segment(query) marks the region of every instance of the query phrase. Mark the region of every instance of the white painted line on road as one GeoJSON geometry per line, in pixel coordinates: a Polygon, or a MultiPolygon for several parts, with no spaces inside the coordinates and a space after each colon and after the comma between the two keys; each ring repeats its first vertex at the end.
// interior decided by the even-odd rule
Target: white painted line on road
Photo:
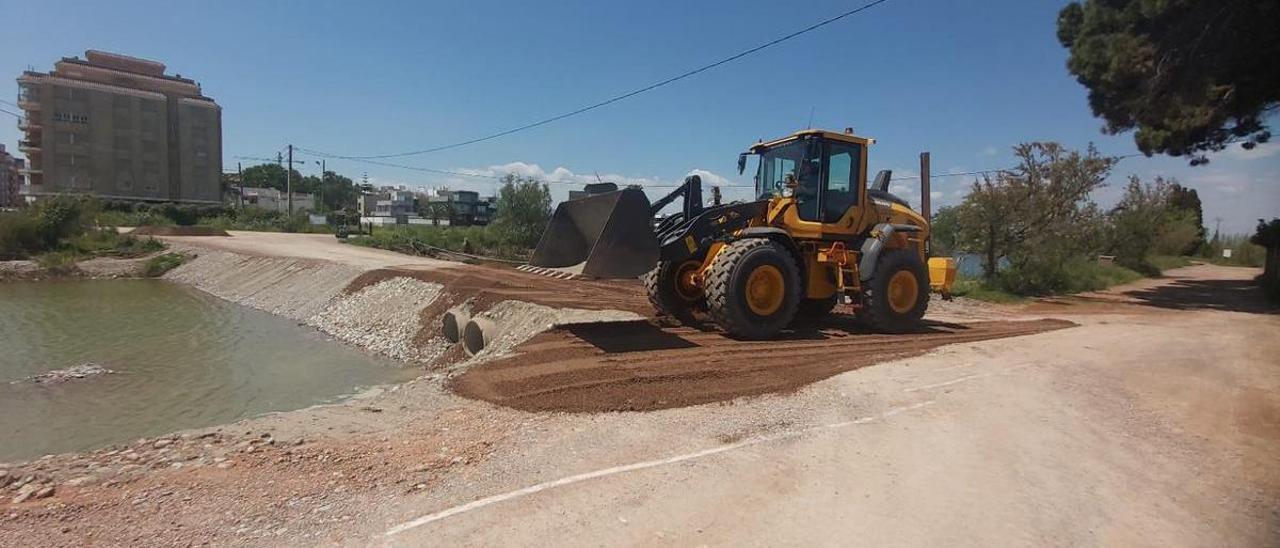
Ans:
{"type": "Polygon", "coordinates": [[[903,389],[904,392],[912,392],[947,386],[964,382],[977,378],[980,378],[990,376],[990,374],[984,374],[980,375],[975,374],[971,375],[967,375],[948,381],[921,386],[903,389]]]}
{"type": "Polygon", "coordinates": [[[795,437],[822,429],[835,429],[887,419],[897,414],[921,408],[933,404],[933,399],[911,405],[893,408],[879,415],[753,438],[696,452],[659,459],[618,466],[571,476],[526,487],[521,489],[487,497],[478,500],[414,519],[391,528],[384,535],[389,537],[427,524],[494,504],[547,490],[597,478],[692,460],[766,442],[795,437]]]}
{"type": "Polygon", "coordinates": [[[902,390],[907,393],[943,387],[969,381],[971,380],[985,378],[997,375],[1003,375],[1008,374],[1030,367],[1031,364],[1024,364],[1001,371],[978,374],[973,374],[967,375],[947,381],[921,386],[906,388],[902,390]]]}

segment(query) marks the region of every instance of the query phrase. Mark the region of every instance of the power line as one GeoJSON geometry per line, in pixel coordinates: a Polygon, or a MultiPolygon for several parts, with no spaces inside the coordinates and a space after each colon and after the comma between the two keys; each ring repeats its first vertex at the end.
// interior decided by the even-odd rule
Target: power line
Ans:
{"type": "Polygon", "coordinates": [[[6,100],[0,99],[0,103],[3,103],[18,108],[22,108],[21,106],[16,103],[6,100]]]}
{"type": "MultiPolygon", "coordinates": [[[[939,178],[974,175],[991,173],[1012,172],[1018,168],[1008,168],[990,169],[951,173],[931,174],[931,178],[939,178]]],[[[1126,159],[1146,155],[1141,153],[1133,153],[1124,155],[1112,157],[1116,162],[1126,159]]],[[[890,179],[891,181],[904,180],[917,180],[921,178],[918,174],[914,176],[906,176],[894,177],[890,179]]]]}
{"type": "Polygon", "coordinates": [[[545,125],[609,105],[679,81],[758,52],[854,15],[888,1],[889,0],[875,0],[856,8],[818,22],[805,28],[680,74],[620,95],[571,111],[495,133],[450,144],[419,150],[400,153],[362,156],[331,156],[342,159],[380,159],[420,155],[461,147],[486,141],[545,125]]]}
{"type": "MultiPolygon", "coordinates": [[[[497,180],[503,179],[505,175],[482,174],[413,166],[360,158],[336,155],[296,146],[294,151],[322,158],[349,160],[368,164],[429,173],[464,177],[497,180]]],[[[584,183],[568,181],[556,181],[537,178],[531,178],[536,182],[555,185],[583,186],[584,183]]],[[[677,184],[639,184],[644,188],[675,188],[681,186],[677,184]]],[[[726,185],[724,186],[746,188],[748,185],[726,185]]]]}
{"type": "Polygon", "coordinates": [[[0,109],[0,112],[16,117],[20,119],[24,117],[24,116],[4,109],[0,109]]]}

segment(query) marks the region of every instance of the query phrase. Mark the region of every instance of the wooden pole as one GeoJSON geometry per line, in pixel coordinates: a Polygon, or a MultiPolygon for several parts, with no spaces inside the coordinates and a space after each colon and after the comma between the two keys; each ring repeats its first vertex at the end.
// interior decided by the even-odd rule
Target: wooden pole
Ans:
{"type": "MultiPolygon", "coordinates": [[[[931,214],[930,153],[928,151],[920,153],[921,202],[921,214],[927,223],[932,223],[931,214]]],[[[933,231],[931,229],[925,243],[927,252],[929,249],[929,240],[933,231]]]]}

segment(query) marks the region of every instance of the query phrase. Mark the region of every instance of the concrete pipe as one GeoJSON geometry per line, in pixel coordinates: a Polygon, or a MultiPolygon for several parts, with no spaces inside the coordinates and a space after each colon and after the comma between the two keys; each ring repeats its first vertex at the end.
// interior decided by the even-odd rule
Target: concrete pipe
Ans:
{"type": "Polygon", "coordinates": [[[477,316],[466,323],[462,336],[462,341],[467,354],[473,356],[481,351],[500,335],[499,326],[491,319],[477,316]]]}
{"type": "Polygon", "coordinates": [[[463,332],[465,327],[470,319],[470,311],[465,307],[454,307],[443,314],[441,322],[441,328],[443,336],[451,343],[456,343],[462,340],[463,332]]]}

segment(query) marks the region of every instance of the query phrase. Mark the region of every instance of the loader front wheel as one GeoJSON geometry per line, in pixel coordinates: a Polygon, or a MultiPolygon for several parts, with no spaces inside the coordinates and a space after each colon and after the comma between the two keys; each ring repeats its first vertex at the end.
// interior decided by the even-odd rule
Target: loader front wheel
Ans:
{"type": "Polygon", "coordinates": [[[683,261],[661,261],[650,271],[642,277],[647,293],[649,301],[660,316],[668,316],[684,324],[689,324],[695,321],[693,310],[706,307],[703,289],[695,277],[702,264],[697,258],[683,261]]]}
{"type": "Polygon", "coordinates": [[[767,239],[745,239],[730,243],[715,257],[707,273],[705,283],[708,309],[712,320],[732,337],[747,339],[765,339],[774,336],[794,320],[801,299],[799,270],[790,252],[779,244],[767,239]]]}
{"type": "Polygon", "coordinates": [[[858,313],[859,319],[874,330],[895,333],[906,332],[916,328],[925,314],[929,298],[929,282],[924,264],[914,251],[903,249],[887,251],[879,257],[872,279],[865,286],[862,308],[858,313]]]}

